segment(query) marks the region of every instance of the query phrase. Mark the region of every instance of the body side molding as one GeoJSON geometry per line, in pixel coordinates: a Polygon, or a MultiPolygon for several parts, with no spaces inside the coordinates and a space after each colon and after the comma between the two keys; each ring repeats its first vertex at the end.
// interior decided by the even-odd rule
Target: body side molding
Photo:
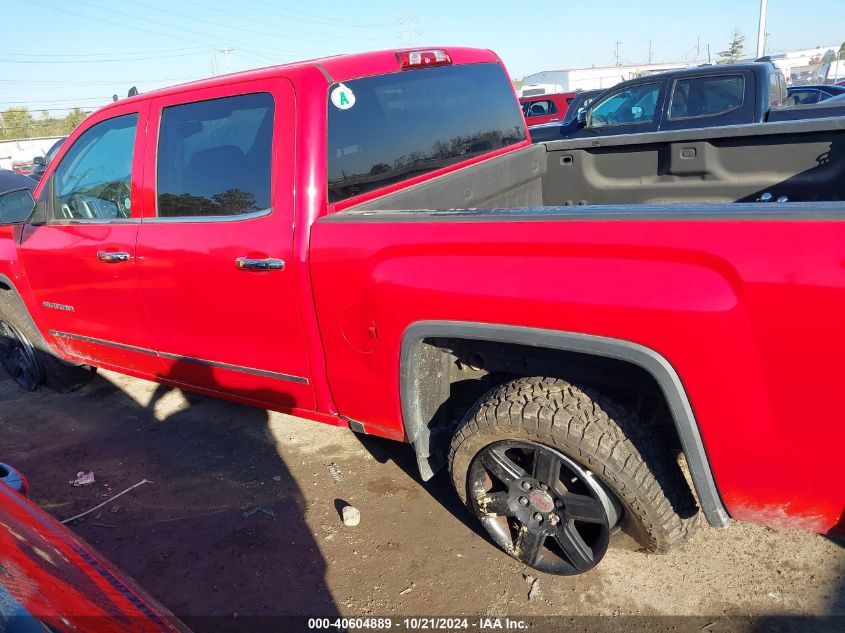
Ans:
{"type": "Polygon", "coordinates": [[[720,497],[692,408],[680,378],[668,360],[654,350],[629,341],[577,333],[543,329],[482,323],[443,321],[422,321],[413,324],[406,329],[402,342],[400,360],[400,393],[402,413],[407,437],[413,443],[427,436],[427,421],[423,419],[417,395],[418,365],[415,361],[425,338],[455,338],[517,344],[601,356],[629,362],[644,369],[656,380],[666,399],[682,445],[702,510],[709,524],[715,527],[726,527],[731,521],[720,497]]]}

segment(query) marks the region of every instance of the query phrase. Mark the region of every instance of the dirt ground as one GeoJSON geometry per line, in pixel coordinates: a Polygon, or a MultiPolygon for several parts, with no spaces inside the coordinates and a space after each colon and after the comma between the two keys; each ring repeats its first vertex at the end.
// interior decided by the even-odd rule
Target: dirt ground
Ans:
{"type": "Polygon", "coordinates": [[[555,577],[533,572],[493,547],[457,500],[443,472],[426,485],[420,482],[409,447],[294,418],[193,395],[103,371],[89,386],[71,395],[23,392],[0,371],[0,459],[19,467],[30,480],[35,501],[62,520],[145,478],[156,483],[140,487],[72,528],[198,630],[222,630],[221,622],[254,615],[356,616],[455,615],[706,615],[713,618],[736,615],[845,615],[845,549],[823,536],[736,523],[726,530],[702,529],[686,546],[666,556],[648,555],[627,546],[612,549],[598,568],[580,577],[555,577]],[[344,527],[337,511],[343,501],[361,509],[361,526],[344,527]],[[79,470],[94,470],[96,484],[76,489],[68,484],[79,470]],[[190,622],[191,616],[223,616],[207,622],[190,622]],[[337,482],[328,465],[337,464],[337,482]],[[250,515],[243,514],[255,508],[270,508],[250,515]],[[538,585],[528,598],[534,578],[538,585]]]}

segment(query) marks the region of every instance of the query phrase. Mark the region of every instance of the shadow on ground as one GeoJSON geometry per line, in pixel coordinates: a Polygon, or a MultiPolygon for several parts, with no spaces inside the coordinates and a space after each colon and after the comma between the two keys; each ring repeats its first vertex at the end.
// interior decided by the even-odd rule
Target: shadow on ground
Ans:
{"type": "Polygon", "coordinates": [[[266,411],[185,393],[163,386],[150,386],[151,398],[143,404],[101,376],[71,398],[45,391],[35,400],[2,377],[15,402],[15,419],[0,414],[5,459],[12,461],[30,478],[34,499],[60,520],[97,505],[111,495],[145,478],[156,482],[137,489],[73,525],[73,529],[140,582],[196,631],[289,630],[280,616],[337,617],[339,613],[325,581],[326,563],[304,519],[306,506],[302,492],[277,450],[266,411]],[[79,489],[69,486],[77,471],[94,470],[97,483],[79,489]],[[56,481],[56,471],[66,473],[64,481],[56,481]]]}

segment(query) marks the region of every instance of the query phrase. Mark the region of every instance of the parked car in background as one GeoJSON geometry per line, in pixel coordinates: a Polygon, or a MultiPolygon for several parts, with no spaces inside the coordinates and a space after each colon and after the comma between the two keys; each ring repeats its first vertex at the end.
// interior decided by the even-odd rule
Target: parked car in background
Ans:
{"type": "Polygon", "coordinates": [[[0,631],[11,633],[30,633],[38,631],[52,631],[64,633],[121,633],[125,631],[160,633],[187,632],[187,628],[160,603],[74,533],[27,499],[26,479],[3,464],[0,473],[7,473],[0,481],[8,479],[12,484],[0,483],[0,610],[0,631]]]}
{"type": "Polygon", "coordinates": [[[525,119],[528,125],[535,125],[553,122],[562,121],[576,93],[571,92],[567,93],[561,93],[540,95],[527,97],[523,97],[519,99],[525,119]]]}
{"type": "Polygon", "coordinates": [[[833,84],[826,84],[822,85],[810,85],[787,87],[788,94],[787,101],[788,106],[815,104],[829,99],[833,97],[845,94],[845,86],[833,84]]]}
{"type": "Polygon", "coordinates": [[[38,182],[52,159],[61,147],[67,137],[62,137],[55,142],[48,150],[42,158],[42,156],[38,156],[33,159],[33,167],[29,177],[38,182]]]}
{"type": "Polygon", "coordinates": [[[785,104],[787,99],[786,84],[783,74],[772,64],[767,62],[750,63],[680,69],[647,76],[620,83],[599,96],[582,115],[566,126],[549,124],[530,129],[532,140],[538,142],[560,139],[701,128],[751,123],[765,121],[770,111],[785,104]]]}
{"type": "Polygon", "coordinates": [[[845,121],[845,94],[840,94],[815,103],[805,104],[782,108],[772,111],[768,120],[774,122],[792,121],[815,118],[837,118],[845,121]]]}
{"type": "Polygon", "coordinates": [[[26,176],[32,172],[35,163],[31,160],[14,160],[11,164],[12,171],[18,174],[26,176]]]}

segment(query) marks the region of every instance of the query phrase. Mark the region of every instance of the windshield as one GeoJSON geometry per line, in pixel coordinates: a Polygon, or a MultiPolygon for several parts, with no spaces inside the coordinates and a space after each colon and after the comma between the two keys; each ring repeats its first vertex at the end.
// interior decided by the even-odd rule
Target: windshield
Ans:
{"type": "Polygon", "coordinates": [[[328,202],[336,202],[491,152],[525,140],[525,123],[511,84],[499,64],[486,64],[436,67],[357,79],[333,86],[329,91],[328,138],[328,202]]]}

